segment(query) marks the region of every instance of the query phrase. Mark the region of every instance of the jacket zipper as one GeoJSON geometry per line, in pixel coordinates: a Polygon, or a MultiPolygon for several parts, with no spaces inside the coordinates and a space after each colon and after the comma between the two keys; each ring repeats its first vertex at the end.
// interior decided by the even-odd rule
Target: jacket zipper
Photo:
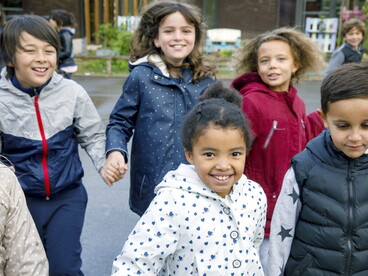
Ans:
{"type": "Polygon", "coordinates": [[[274,119],[272,127],[269,133],[263,146],[263,148],[267,148],[275,130],[277,129],[278,122],[275,120],[274,119]]]}
{"type": "Polygon", "coordinates": [[[42,155],[42,165],[44,176],[45,186],[46,200],[50,200],[50,181],[47,162],[48,146],[44,130],[38,102],[39,101],[39,97],[38,93],[35,88],[34,92],[36,96],[34,98],[34,105],[36,113],[39,129],[41,135],[42,141],[43,154],[42,155]]]}
{"type": "Polygon", "coordinates": [[[351,165],[350,167],[349,173],[348,192],[348,212],[347,233],[347,249],[345,265],[345,271],[344,275],[349,276],[350,274],[349,272],[351,264],[352,246],[352,235],[353,205],[353,192],[354,194],[353,188],[354,176],[352,176],[350,171],[351,169],[351,165]]]}

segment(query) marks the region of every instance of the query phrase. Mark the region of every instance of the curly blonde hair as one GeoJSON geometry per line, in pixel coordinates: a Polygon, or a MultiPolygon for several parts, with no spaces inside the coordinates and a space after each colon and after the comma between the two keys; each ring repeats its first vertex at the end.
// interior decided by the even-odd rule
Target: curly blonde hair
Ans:
{"type": "Polygon", "coordinates": [[[140,58],[148,55],[157,54],[160,56],[167,66],[169,71],[172,70],[180,71],[180,68],[189,67],[193,70],[193,82],[197,82],[204,77],[214,75],[216,71],[214,66],[207,65],[204,61],[203,50],[203,43],[205,32],[205,25],[203,21],[202,13],[198,7],[194,5],[180,1],[164,0],[166,1],[154,1],[147,5],[143,11],[140,23],[131,40],[130,45],[130,60],[134,62],[140,58]],[[158,36],[159,32],[159,27],[162,21],[169,15],[176,12],[180,12],[188,22],[194,25],[195,29],[195,44],[192,51],[187,58],[188,61],[179,68],[174,66],[169,63],[161,49],[155,46],[154,41],[158,36]]]}
{"type": "Polygon", "coordinates": [[[235,56],[236,67],[236,73],[240,75],[249,72],[258,72],[258,50],[263,43],[271,41],[283,41],[289,44],[295,62],[299,69],[292,75],[292,82],[294,79],[298,82],[303,75],[308,72],[320,72],[326,65],[323,51],[319,50],[317,44],[306,35],[295,28],[287,27],[282,27],[259,35],[244,45],[244,47],[239,50],[235,56]]]}

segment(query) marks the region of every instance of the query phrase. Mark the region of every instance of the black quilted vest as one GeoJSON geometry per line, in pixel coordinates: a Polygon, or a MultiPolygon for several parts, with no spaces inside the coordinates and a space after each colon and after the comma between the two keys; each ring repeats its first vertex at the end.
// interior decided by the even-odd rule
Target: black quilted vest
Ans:
{"type": "Polygon", "coordinates": [[[302,209],[296,226],[295,235],[291,250],[290,256],[285,268],[285,276],[292,275],[314,276],[325,275],[368,275],[368,154],[355,159],[348,158],[333,146],[328,129],[322,134],[308,144],[307,149],[294,157],[292,163],[301,192],[302,209]]]}
{"type": "Polygon", "coordinates": [[[363,56],[364,51],[362,47],[359,48],[359,51],[357,51],[348,46],[344,46],[346,47],[343,47],[342,51],[345,57],[344,64],[349,63],[360,63],[362,59],[362,54],[363,56]]]}

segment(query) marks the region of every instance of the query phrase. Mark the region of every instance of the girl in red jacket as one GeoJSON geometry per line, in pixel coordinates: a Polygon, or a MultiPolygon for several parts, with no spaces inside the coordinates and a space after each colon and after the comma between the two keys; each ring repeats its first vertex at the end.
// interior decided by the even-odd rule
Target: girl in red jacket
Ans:
{"type": "Polygon", "coordinates": [[[303,149],[308,141],[319,134],[323,129],[323,124],[316,112],[306,116],[306,110],[304,102],[297,94],[297,90],[292,84],[294,80],[298,80],[308,71],[320,71],[324,63],[322,54],[312,40],[304,34],[292,28],[283,27],[260,35],[245,45],[240,54],[240,58],[237,68],[237,72],[242,74],[232,82],[231,86],[237,89],[243,96],[243,110],[249,119],[255,139],[245,165],[245,174],[251,179],[261,184],[267,196],[268,209],[267,214],[267,221],[265,231],[265,240],[260,249],[261,262],[266,263],[267,259],[269,231],[271,218],[282,184],[283,177],[290,165],[291,158],[303,149]]]}

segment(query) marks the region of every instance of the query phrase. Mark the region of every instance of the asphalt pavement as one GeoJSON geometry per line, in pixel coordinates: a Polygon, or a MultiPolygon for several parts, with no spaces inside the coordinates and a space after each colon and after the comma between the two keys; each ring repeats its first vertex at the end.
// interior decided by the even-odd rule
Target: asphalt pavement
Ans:
{"type": "MultiPolygon", "coordinates": [[[[125,241],[140,217],[130,211],[128,203],[129,193],[129,173],[112,187],[108,187],[100,177],[86,153],[81,149],[81,158],[85,172],[84,181],[87,191],[89,199],[84,227],[81,240],[83,249],[82,256],[83,265],[82,270],[86,276],[103,276],[110,275],[113,260],[119,254],[125,241]]],[[[106,125],[108,117],[121,93],[121,87],[125,80],[123,77],[73,76],[73,79],[84,87],[91,97],[96,106],[101,117],[106,125]]],[[[321,81],[317,79],[313,80],[304,81],[296,85],[299,95],[306,102],[307,113],[310,113],[319,107],[319,89],[321,81]]],[[[225,86],[230,85],[230,80],[223,80],[225,86]]]]}

